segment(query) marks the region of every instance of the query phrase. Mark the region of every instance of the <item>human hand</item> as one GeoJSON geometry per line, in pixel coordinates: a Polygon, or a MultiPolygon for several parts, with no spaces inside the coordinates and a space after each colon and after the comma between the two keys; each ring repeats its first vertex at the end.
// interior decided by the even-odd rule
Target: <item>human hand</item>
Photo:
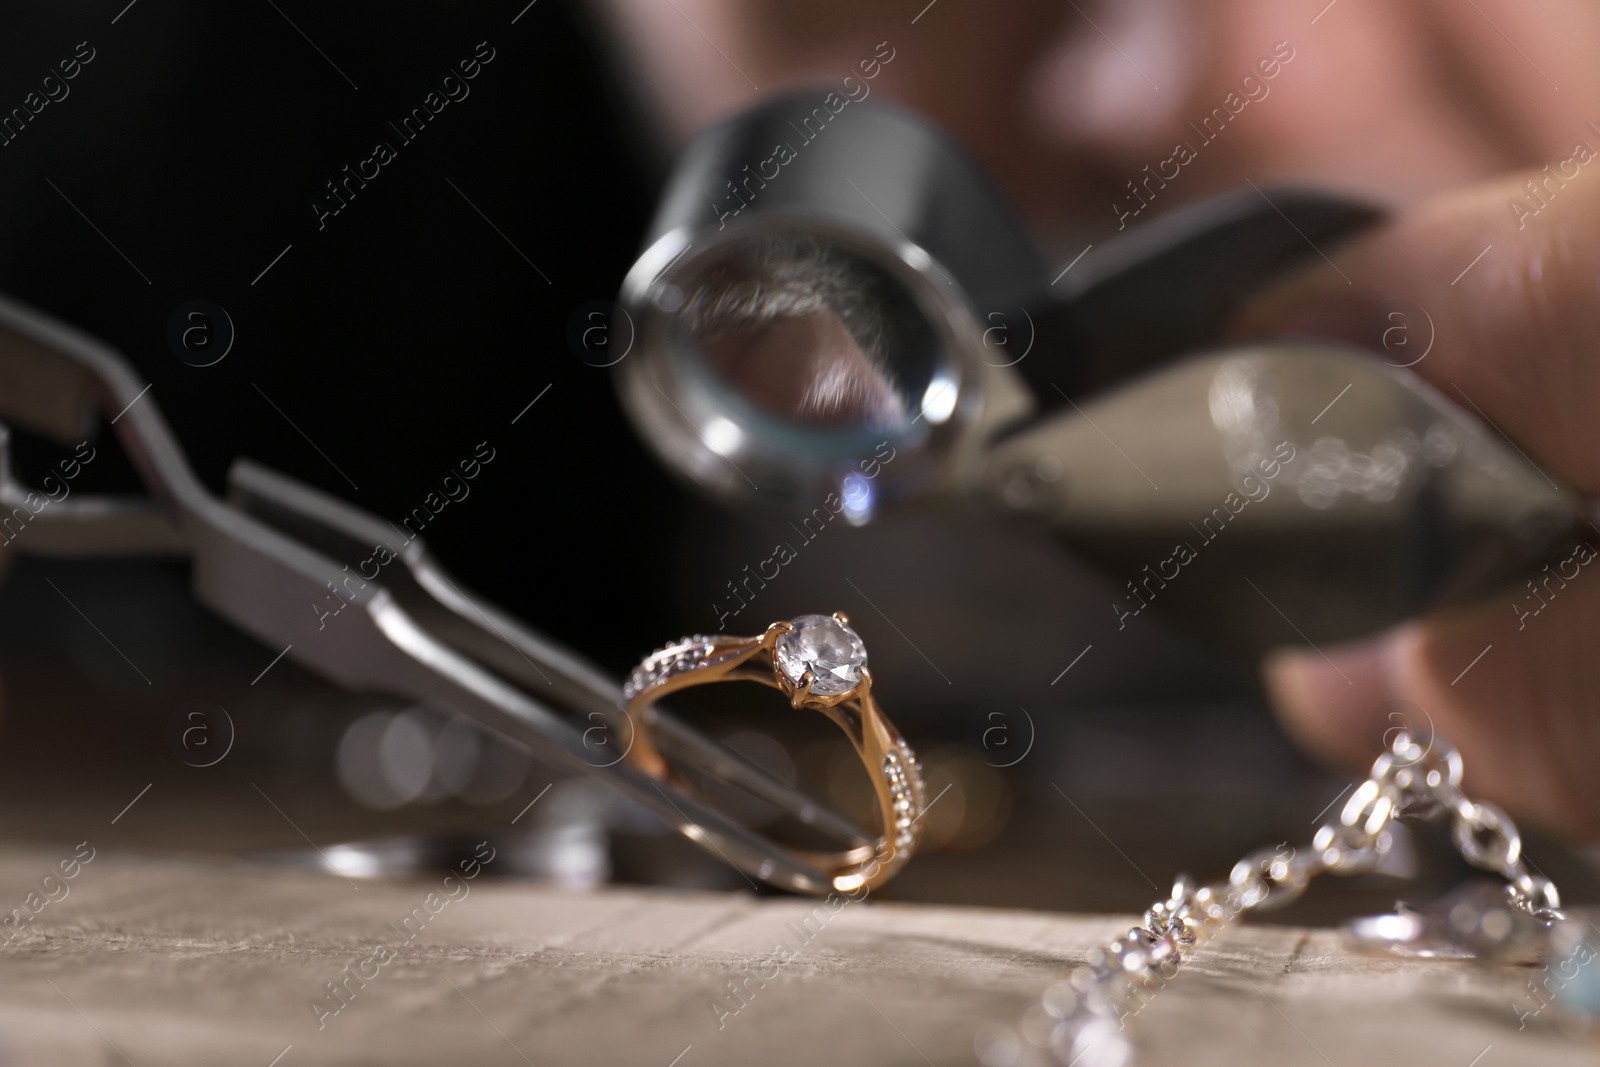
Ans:
{"type": "MultiPolygon", "coordinates": [[[[1379,352],[1395,311],[1425,310],[1436,331],[1432,348],[1412,370],[1470,412],[1475,409],[1545,471],[1590,497],[1600,493],[1600,437],[1595,431],[1600,373],[1600,165],[1578,164],[1575,155],[1565,168],[1517,174],[1436,197],[1401,214],[1389,225],[1333,257],[1342,277],[1324,264],[1260,299],[1244,316],[1241,332],[1312,334],[1347,339],[1379,352]]],[[[1537,614],[1518,613],[1532,603],[1521,584],[1476,606],[1430,615],[1360,644],[1324,649],[1332,664],[1312,650],[1280,650],[1264,664],[1270,695],[1289,730],[1313,751],[1356,765],[1368,760],[1378,734],[1395,725],[1383,713],[1402,700],[1461,748],[1475,791],[1560,833],[1600,840],[1600,791],[1592,786],[1600,742],[1600,569],[1583,566],[1562,584],[1552,583],[1537,614]]],[[[1600,530],[1589,525],[1573,538],[1591,547],[1573,558],[1594,558],[1600,530]]]]}

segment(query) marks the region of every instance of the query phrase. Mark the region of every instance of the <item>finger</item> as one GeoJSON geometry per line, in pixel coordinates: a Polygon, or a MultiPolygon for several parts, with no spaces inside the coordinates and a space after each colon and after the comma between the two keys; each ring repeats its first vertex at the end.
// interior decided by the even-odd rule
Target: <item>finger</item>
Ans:
{"type": "Polygon", "coordinates": [[[1460,747],[1468,773],[1468,789],[1550,829],[1584,840],[1600,839],[1600,791],[1594,788],[1594,765],[1600,750],[1600,658],[1592,653],[1600,639],[1600,572],[1600,565],[1584,565],[1571,581],[1551,580],[1540,601],[1528,593],[1409,623],[1372,641],[1341,649],[1280,651],[1267,659],[1265,675],[1272,701],[1289,731],[1308,748],[1359,768],[1370,761],[1384,733],[1400,721],[1434,728],[1460,747]],[[1394,702],[1407,702],[1399,716],[1394,702]]]}

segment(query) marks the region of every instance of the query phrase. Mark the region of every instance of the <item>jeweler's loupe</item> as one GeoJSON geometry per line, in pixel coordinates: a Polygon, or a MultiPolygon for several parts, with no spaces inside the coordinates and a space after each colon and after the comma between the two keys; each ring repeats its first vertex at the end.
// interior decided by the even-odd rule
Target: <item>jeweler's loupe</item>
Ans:
{"type": "Polygon", "coordinates": [[[994,406],[982,353],[983,307],[1016,307],[1044,273],[1038,258],[973,166],[931,128],[899,110],[853,103],[838,115],[791,96],[768,104],[699,138],[678,166],[640,258],[624,282],[622,301],[637,329],[636,352],[619,367],[622,395],[634,419],[669,465],[719,496],[811,509],[836,492],[850,521],[864,522],[886,499],[926,494],[948,477],[951,462],[994,406]]]}
{"type": "Polygon", "coordinates": [[[898,108],[851,102],[834,114],[818,92],[775,99],[697,137],[677,165],[620,299],[636,330],[633,354],[618,366],[622,398],[637,426],[667,465],[719,498],[809,511],[836,493],[848,520],[863,523],[886,503],[943,493],[970,481],[981,443],[1001,430],[1061,405],[1064,393],[1093,392],[1209,339],[1246,292],[1311,252],[1307,239],[1325,244],[1372,221],[1372,210],[1326,195],[1275,189],[1273,203],[1231,195],[1140,228],[1069,273],[1050,271],[999,195],[967,157],[931,125],[898,108]]]}

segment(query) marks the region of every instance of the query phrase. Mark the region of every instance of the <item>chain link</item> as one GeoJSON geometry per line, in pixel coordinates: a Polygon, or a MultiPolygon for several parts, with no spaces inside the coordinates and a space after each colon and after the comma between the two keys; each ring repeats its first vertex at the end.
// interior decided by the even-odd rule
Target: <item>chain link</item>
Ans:
{"type": "Polygon", "coordinates": [[[978,1034],[977,1051],[985,1067],[1042,1067],[1051,1063],[1084,1067],[1127,1067],[1135,1053],[1125,1031],[1126,1021],[1175,975],[1184,959],[1246,911],[1276,908],[1299,897],[1315,875],[1326,872],[1349,876],[1377,870],[1394,846],[1390,824],[1397,818],[1450,818],[1453,843],[1467,862],[1505,877],[1508,901],[1548,927],[1562,918],[1559,893],[1549,879],[1529,872],[1521,857],[1521,836],[1511,818],[1494,804],[1468,799],[1460,788],[1464,767],[1458,750],[1436,733],[1425,741],[1398,730],[1364,782],[1358,785],[1337,815],[1318,828],[1307,851],[1284,845],[1256,850],[1233,866],[1227,881],[1196,887],[1187,876],[1179,876],[1168,899],[1153,905],[1123,937],[1094,953],[1064,981],[1057,981],[1015,1027],[992,1024],[978,1034]]]}

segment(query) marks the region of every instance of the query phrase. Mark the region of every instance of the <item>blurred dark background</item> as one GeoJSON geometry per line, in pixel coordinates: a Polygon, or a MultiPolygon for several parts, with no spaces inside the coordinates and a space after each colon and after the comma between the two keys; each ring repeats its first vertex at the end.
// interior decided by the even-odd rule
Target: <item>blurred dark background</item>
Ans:
{"type": "MultiPolygon", "coordinates": [[[[649,208],[645,157],[613,103],[593,44],[569,6],[544,0],[522,15],[468,2],[325,5],[281,14],[272,4],[136,3],[119,3],[29,6],[8,12],[0,49],[0,97],[9,111],[84,40],[96,56],[0,155],[0,287],[126,352],[147,380],[204,482],[220,490],[232,459],[244,454],[385,516],[405,515],[483,440],[498,454],[468,500],[430,526],[427,537],[464,578],[580,647],[623,651],[650,644],[669,624],[661,596],[639,597],[672,573],[681,504],[620,419],[606,375],[574,359],[563,342],[565,321],[581,302],[614,293],[649,208]],[[195,298],[224,307],[237,330],[232,351],[217,365],[198,369],[179,360],[165,342],[170,314],[195,298]],[[495,56],[409,145],[390,129],[485,41],[495,56]],[[310,204],[383,139],[398,155],[320,230],[310,204]],[[626,552],[597,552],[625,529],[637,530],[626,552]],[[556,564],[573,553],[605,560],[599,567],[556,564]],[[510,421],[548,385],[549,391],[514,427],[510,421]]],[[[112,463],[87,474],[110,479],[112,463]]]]}

